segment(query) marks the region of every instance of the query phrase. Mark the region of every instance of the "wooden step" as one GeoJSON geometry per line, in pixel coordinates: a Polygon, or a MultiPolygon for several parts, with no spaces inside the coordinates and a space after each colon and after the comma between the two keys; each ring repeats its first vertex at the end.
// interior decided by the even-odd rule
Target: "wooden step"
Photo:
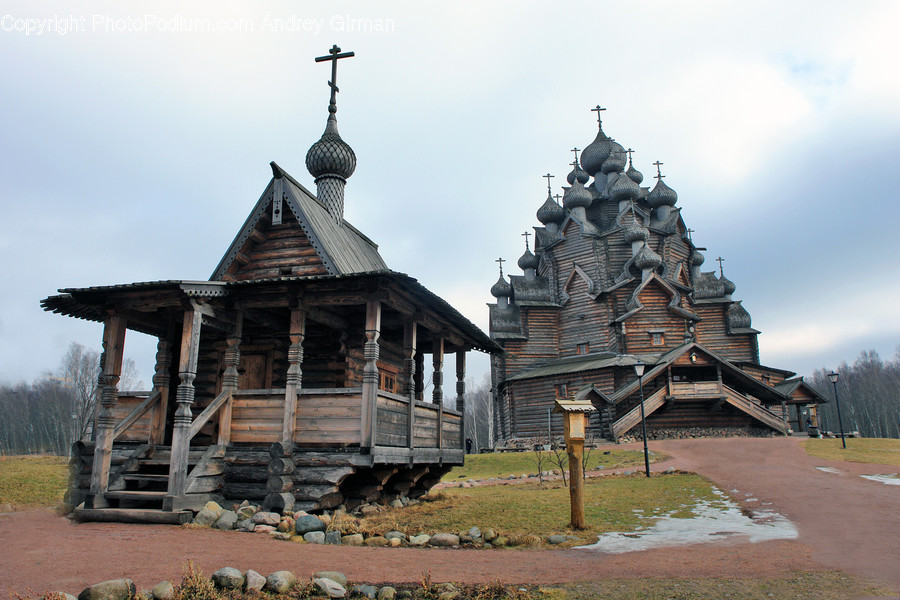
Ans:
{"type": "Polygon", "coordinates": [[[169,478],[168,474],[146,474],[137,472],[139,473],[131,473],[123,475],[123,479],[127,481],[146,482],[158,482],[167,483],[169,478]]]}
{"type": "Polygon", "coordinates": [[[161,501],[166,495],[166,491],[125,490],[118,490],[116,491],[108,491],[105,495],[107,498],[120,500],[149,502],[152,501],[161,501]]]}
{"type": "Polygon", "coordinates": [[[150,509],[132,509],[110,508],[95,509],[75,508],[74,513],[75,519],[82,522],[113,522],[159,524],[174,524],[178,525],[190,522],[193,516],[192,511],[184,511],[172,512],[150,509]]]}

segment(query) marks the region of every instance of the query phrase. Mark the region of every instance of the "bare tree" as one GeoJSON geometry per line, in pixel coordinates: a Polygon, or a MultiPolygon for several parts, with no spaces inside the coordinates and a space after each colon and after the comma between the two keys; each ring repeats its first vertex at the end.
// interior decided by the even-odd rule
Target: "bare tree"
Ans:
{"type": "Polygon", "coordinates": [[[493,422],[491,386],[490,377],[486,376],[478,385],[474,384],[470,381],[467,385],[466,404],[466,436],[473,440],[476,452],[481,449],[492,447],[493,422]]]}

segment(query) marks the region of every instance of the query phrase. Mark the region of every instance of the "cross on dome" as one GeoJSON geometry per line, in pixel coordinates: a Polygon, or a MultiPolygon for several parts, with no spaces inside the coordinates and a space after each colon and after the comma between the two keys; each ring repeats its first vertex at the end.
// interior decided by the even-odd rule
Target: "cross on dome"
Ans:
{"type": "Polygon", "coordinates": [[[720,272],[720,276],[724,276],[723,269],[723,264],[725,260],[725,259],[720,256],[721,257],[719,257],[715,259],[719,264],[720,272]]]}
{"type": "Polygon", "coordinates": [[[339,90],[337,83],[337,60],[355,56],[354,52],[341,53],[341,49],[335,44],[329,51],[329,56],[316,57],[315,62],[332,61],[332,69],[331,80],[327,82],[331,89],[331,93],[329,105],[329,113],[336,113],[336,94],[339,90]]]}
{"type": "Polygon", "coordinates": [[[656,162],[652,163],[653,165],[657,167],[658,175],[654,178],[661,179],[665,177],[666,176],[661,175],[661,173],[660,166],[665,164],[657,160],[656,162]]]}
{"type": "Polygon", "coordinates": [[[499,263],[500,276],[502,277],[503,273],[502,268],[502,263],[507,261],[501,257],[493,261],[499,263]]]}
{"type": "Polygon", "coordinates": [[[527,231],[521,234],[521,235],[525,237],[526,245],[526,251],[529,250],[529,235],[533,235],[527,231]]]}
{"type": "Polygon", "coordinates": [[[547,178],[548,190],[548,194],[552,194],[551,184],[550,179],[556,176],[554,176],[548,173],[544,175],[541,177],[547,178]]]}
{"type": "Polygon", "coordinates": [[[596,107],[591,109],[592,112],[597,112],[598,125],[602,127],[601,111],[605,111],[606,109],[607,108],[603,108],[598,104],[596,107]]]}

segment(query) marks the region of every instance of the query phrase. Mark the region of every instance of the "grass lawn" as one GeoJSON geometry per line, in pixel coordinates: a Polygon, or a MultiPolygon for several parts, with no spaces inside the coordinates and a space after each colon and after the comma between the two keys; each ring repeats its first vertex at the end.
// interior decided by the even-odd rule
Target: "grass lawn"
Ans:
{"type": "Polygon", "coordinates": [[[581,532],[571,532],[568,528],[570,514],[568,489],[559,482],[542,485],[535,483],[447,489],[433,495],[436,499],[402,509],[391,509],[357,520],[359,531],[382,534],[391,530],[399,530],[408,534],[446,532],[457,533],[478,525],[482,530],[490,527],[514,543],[533,546],[543,544],[543,539],[550,534],[569,532],[592,543],[598,534],[609,531],[629,531],[652,524],[646,517],[669,515],[687,517],[692,516],[691,507],[699,500],[715,501],[718,497],[713,492],[713,486],[701,476],[690,474],[665,474],[647,478],[643,476],[611,476],[587,480],[584,492],[587,529],[581,532]]]}
{"type": "Polygon", "coordinates": [[[806,452],[812,456],[830,460],[895,465],[900,466],[900,440],[884,438],[846,438],[847,449],[843,449],[840,438],[834,439],[810,439],[803,442],[806,452]]]}
{"type": "Polygon", "coordinates": [[[0,503],[9,503],[17,508],[53,506],[62,501],[68,482],[67,458],[52,456],[5,456],[0,459],[0,503]]]}
{"type": "MultiPolygon", "coordinates": [[[[441,479],[445,482],[456,482],[471,479],[477,480],[535,473],[537,469],[536,453],[532,451],[466,455],[464,466],[454,468],[441,479]]],[[[617,449],[602,446],[591,451],[588,462],[588,469],[607,468],[636,467],[643,466],[643,451],[617,449]]],[[[553,452],[543,452],[544,459],[542,470],[558,469],[557,465],[549,460],[555,458],[553,452]]],[[[657,462],[667,458],[664,454],[650,452],[650,462],[657,462]]],[[[564,463],[568,469],[567,458],[563,450],[564,463]]]]}

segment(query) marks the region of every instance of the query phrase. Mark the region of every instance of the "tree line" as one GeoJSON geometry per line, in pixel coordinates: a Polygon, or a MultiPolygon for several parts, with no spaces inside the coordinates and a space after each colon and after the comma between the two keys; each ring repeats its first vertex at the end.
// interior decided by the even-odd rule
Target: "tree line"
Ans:
{"type": "MultiPolygon", "coordinates": [[[[0,455],[49,453],[63,456],[68,455],[74,441],[90,439],[98,397],[96,391],[100,373],[100,352],[73,342],[69,347],[56,371],[47,373],[30,383],[0,384],[0,449],[0,455]]],[[[125,359],[119,385],[119,390],[135,390],[143,387],[133,359],[125,359]]]]}
{"type": "MultiPolygon", "coordinates": [[[[844,432],[858,431],[862,437],[900,438],[900,346],[892,359],[884,361],[875,350],[863,351],[852,365],[842,362],[836,370],[838,374],[837,389],[844,432]]],[[[819,369],[806,381],[830,402],[818,406],[819,430],[839,433],[839,422],[834,393],[834,386],[828,378],[830,370],[819,369]]]]}

